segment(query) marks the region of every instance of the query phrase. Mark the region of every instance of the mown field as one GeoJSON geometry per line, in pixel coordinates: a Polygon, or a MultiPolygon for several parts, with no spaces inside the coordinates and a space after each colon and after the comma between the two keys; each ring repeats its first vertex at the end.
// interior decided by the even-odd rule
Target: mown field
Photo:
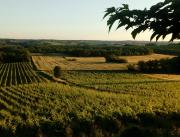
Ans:
{"type": "MultiPolygon", "coordinates": [[[[119,64],[121,63],[106,63],[104,57],[72,57],[54,56],[49,56],[43,55],[45,56],[33,56],[32,58],[34,63],[39,70],[50,71],[57,65],[62,67],[62,69],[67,70],[122,70],[127,69],[127,63],[119,64]]],[[[127,59],[129,63],[136,63],[139,61],[146,61],[150,60],[166,58],[171,58],[175,56],[171,55],[155,54],[154,54],[150,55],[140,56],[121,56],[121,58],[127,59]]]]}

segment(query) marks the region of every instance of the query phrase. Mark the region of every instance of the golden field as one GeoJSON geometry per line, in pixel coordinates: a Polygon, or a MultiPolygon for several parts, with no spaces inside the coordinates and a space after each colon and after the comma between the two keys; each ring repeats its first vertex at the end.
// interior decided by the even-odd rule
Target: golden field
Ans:
{"type": "Polygon", "coordinates": [[[130,64],[136,63],[139,61],[146,61],[150,60],[166,58],[171,58],[175,56],[168,55],[156,54],[151,54],[153,55],[137,56],[121,56],[121,58],[123,58],[127,59],[129,63],[106,63],[104,57],[68,57],[58,56],[40,55],[32,56],[33,61],[36,66],[38,69],[39,70],[46,71],[50,71],[56,66],[62,66],[60,67],[64,70],[123,70],[127,69],[127,64],[132,63],[130,64]]]}

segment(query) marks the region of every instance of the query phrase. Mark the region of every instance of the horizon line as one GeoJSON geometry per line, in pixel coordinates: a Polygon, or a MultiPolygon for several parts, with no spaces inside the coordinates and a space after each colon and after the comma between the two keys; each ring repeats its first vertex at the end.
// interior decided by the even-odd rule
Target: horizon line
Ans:
{"type": "MultiPolygon", "coordinates": [[[[0,40],[47,40],[62,41],[105,41],[109,42],[112,41],[117,42],[126,41],[130,41],[134,42],[132,41],[137,42],[150,42],[148,43],[154,42],[152,43],[156,42],[154,43],[162,42],[166,42],[171,43],[173,42],[171,41],[163,40],[159,41],[151,40],[153,41],[147,40],[134,40],[136,39],[132,40],[134,39],[128,40],[129,39],[123,40],[110,40],[96,39],[98,40],[94,39],[59,39],[45,38],[0,38],[0,40]]],[[[173,41],[174,42],[179,42],[179,40],[174,40],[176,41],[173,41]]]]}

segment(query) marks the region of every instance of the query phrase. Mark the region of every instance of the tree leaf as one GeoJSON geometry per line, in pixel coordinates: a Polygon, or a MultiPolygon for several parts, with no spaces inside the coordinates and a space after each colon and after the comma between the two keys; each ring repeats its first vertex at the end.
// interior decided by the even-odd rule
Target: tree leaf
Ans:
{"type": "Polygon", "coordinates": [[[155,31],[151,36],[150,41],[152,41],[157,34],[155,31]]]}
{"type": "Polygon", "coordinates": [[[117,8],[113,7],[107,9],[105,14],[104,17],[110,16],[109,17],[109,21],[108,19],[107,24],[109,27],[109,32],[116,21],[119,21],[118,25],[116,29],[118,29],[124,26],[126,30],[133,28],[132,35],[133,38],[135,39],[137,35],[143,31],[143,32],[148,29],[153,30],[153,34],[151,35],[150,40],[151,42],[156,36],[156,40],[160,40],[158,39],[162,36],[164,40],[168,34],[172,34],[171,41],[175,40],[176,39],[180,39],[180,0],[164,0],[164,2],[160,2],[152,6],[149,10],[145,9],[144,10],[140,10],[134,9],[136,10],[130,10],[128,5],[123,3],[122,7],[117,8]]]}
{"type": "Polygon", "coordinates": [[[115,12],[116,12],[116,8],[114,7],[110,7],[112,8],[107,8],[106,12],[105,10],[106,13],[103,18],[103,19],[107,17],[109,15],[115,12]]]}

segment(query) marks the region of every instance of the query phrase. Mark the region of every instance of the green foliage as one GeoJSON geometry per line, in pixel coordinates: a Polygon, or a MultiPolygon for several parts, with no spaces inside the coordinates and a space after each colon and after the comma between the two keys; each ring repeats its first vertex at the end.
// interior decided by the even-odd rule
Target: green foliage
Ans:
{"type": "MultiPolygon", "coordinates": [[[[164,86],[169,82],[164,82],[167,83],[156,88],[160,90],[150,92],[148,91],[143,93],[139,90],[130,92],[131,90],[125,94],[117,94],[105,92],[98,92],[95,90],[86,89],[77,87],[73,87],[66,85],[52,83],[23,85],[0,88],[0,103],[1,107],[0,116],[0,123],[1,135],[4,137],[11,137],[15,136],[20,137],[26,136],[27,137],[33,137],[38,135],[50,137],[54,136],[55,137],[71,135],[71,134],[76,137],[83,136],[99,136],[99,135],[111,137],[115,136],[126,135],[128,130],[129,131],[137,132],[133,129],[136,129],[146,135],[155,135],[150,137],[158,136],[161,133],[172,133],[171,127],[179,128],[178,123],[178,118],[179,114],[173,112],[180,112],[180,107],[178,103],[180,98],[179,89],[179,82],[171,82],[171,87],[164,86]],[[166,87],[167,92],[164,92],[164,87],[166,87]]],[[[124,76],[130,81],[132,75],[128,74],[124,76]]],[[[139,87],[143,90],[148,90],[145,88],[139,87]]],[[[153,88],[150,83],[149,88],[153,88]]],[[[174,133],[178,133],[175,129],[174,133]]],[[[135,88],[138,85],[134,85],[135,88]]]]}
{"type": "Polygon", "coordinates": [[[104,18],[109,17],[107,24],[109,27],[109,32],[116,21],[118,22],[117,30],[118,29],[124,26],[126,30],[133,29],[132,33],[131,33],[133,38],[135,39],[138,34],[145,31],[146,30],[150,30],[154,31],[150,39],[156,38],[156,42],[161,36],[164,39],[167,35],[172,34],[171,41],[175,40],[176,39],[180,39],[180,11],[179,9],[180,5],[180,1],[178,0],[164,0],[164,2],[160,2],[154,5],[149,9],[139,10],[130,10],[128,5],[127,4],[123,4],[123,6],[118,8],[112,7],[113,8],[108,8],[105,12],[104,18]]]}
{"type": "Polygon", "coordinates": [[[42,46],[35,46],[31,45],[33,46],[25,47],[32,52],[37,53],[61,53],[73,56],[82,57],[100,57],[105,56],[111,54],[122,56],[135,55],[147,55],[153,53],[153,50],[147,47],[141,46],[135,46],[131,45],[123,46],[97,46],[99,45],[91,46],[86,45],[82,46],[75,45],[73,46],[64,46],[60,45],[42,46]]]}
{"type": "Polygon", "coordinates": [[[29,62],[31,61],[31,57],[29,52],[23,48],[18,46],[8,46],[4,47],[0,47],[0,62],[4,63],[8,63],[21,62],[29,62]]]}
{"type": "Polygon", "coordinates": [[[154,47],[158,45],[155,43],[148,43],[146,44],[144,45],[148,47],[154,47]]]}
{"type": "Polygon", "coordinates": [[[151,78],[143,75],[144,74],[132,73],[127,73],[119,71],[68,71],[63,73],[63,78],[71,82],[71,83],[75,83],[83,87],[91,87],[102,91],[106,91],[118,93],[126,93],[134,95],[135,94],[141,95],[145,97],[148,96],[161,96],[163,99],[163,94],[170,94],[168,95],[173,96],[176,94],[174,93],[171,94],[171,90],[172,91],[180,92],[180,82],[162,80],[160,79],[151,78]]]}
{"type": "Polygon", "coordinates": [[[151,47],[154,51],[155,53],[162,54],[166,54],[180,56],[180,43],[175,44],[163,45],[151,47]]]}
{"type": "MultiPolygon", "coordinates": [[[[21,51],[27,50],[31,52],[32,53],[41,53],[65,56],[67,55],[71,56],[90,57],[100,57],[112,54],[120,56],[137,55],[147,55],[153,53],[153,50],[150,48],[142,46],[128,44],[124,44],[127,42],[103,41],[105,42],[97,41],[60,41],[54,40],[56,41],[46,40],[48,41],[44,40],[43,41],[39,40],[0,40],[0,43],[5,44],[2,46],[0,46],[0,49],[3,48],[9,47],[10,44],[13,44],[17,46],[12,46],[15,47],[20,47],[18,45],[20,45],[21,49],[21,51]]],[[[13,52],[14,55],[17,52],[13,52]]],[[[144,43],[140,44],[143,45],[143,44],[144,43]]],[[[1,59],[1,54],[0,57],[1,59]]]]}
{"type": "Polygon", "coordinates": [[[54,71],[53,69],[54,75],[56,78],[60,78],[62,74],[62,70],[60,66],[55,66],[54,71]]]}
{"type": "Polygon", "coordinates": [[[149,72],[164,73],[180,73],[180,69],[179,71],[180,65],[180,57],[174,57],[176,58],[169,59],[153,60],[148,61],[146,62],[142,61],[138,62],[138,70],[142,72],[149,72]]]}
{"type": "Polygon", "coordinates": [[[105,59],[107,63],[128,63],[127,59],[120,58],[119,56],[112,55],[108,55],[104,57],[106,58],[105,59]]]}
{"type": "Polygon", "coordinates": [[[128,64],[127,67],[129,71],[136,71],[137,69],[136,65],[134,64],[128,64]]]}

